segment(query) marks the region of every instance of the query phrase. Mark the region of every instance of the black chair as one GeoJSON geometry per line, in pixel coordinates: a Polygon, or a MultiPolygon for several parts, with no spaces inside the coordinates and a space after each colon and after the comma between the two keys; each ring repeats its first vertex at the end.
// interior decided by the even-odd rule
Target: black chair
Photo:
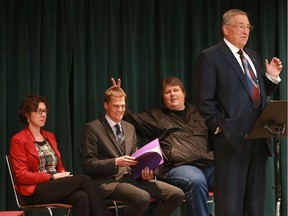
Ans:
{"type": "Polygon", "coordinates": [[[125,209],[129,204],[128,202],[119,200],[114,200],[106,199],[105,202],[109,210],[114,210],[115,216],[119,216],[119,212],[121,209],[125,209]]]}
{"type": "Polygon", "coordinates": [[[34,205],[26,205],[24,197],[16,191],[15,186],[15,180],[13,168],[10,160],[10,156],[8,155],[6,155],[6,161],[9,172],[12,185],[16,201],[18,207],[24,211],[24,216],[27,210],[28,211],[48,211],[50,215],[51,216],[53,216],[53,209],[66,209],[66,213],[65,216],[69,216],[72,208],[74,207],[71,205],[59,203],[40,204],[34,205]]]}
{"type": "MultiPolygon", "coordinates": [[[[108,209],[113,210],[114,210],[115,216],[119,216],[120,214],[120,210],[123,210],[130,205],[130,203],[126,201],[122,200],[114,200],[106,199],[105,201],[108,208],[108,209]]],[[[150,207],[158,203],[158,201],[153,198],[151,198],[150,203],[150,207]]],[[[147,209],[148,213],[149,216],[149,209],[147,209]]]]}

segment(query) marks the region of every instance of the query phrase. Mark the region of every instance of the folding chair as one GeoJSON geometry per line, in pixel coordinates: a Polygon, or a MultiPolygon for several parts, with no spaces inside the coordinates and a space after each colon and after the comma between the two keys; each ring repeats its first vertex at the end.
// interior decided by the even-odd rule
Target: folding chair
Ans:
{"type": "Polygon", "coordinates": [[[51,216],[53,216],[53,209],[66,209],[66,214],[64,215],[69,216],[70,214],[70,212],[73,207],[74,206],[66,204],[58,203],[41,204],[33,205],[26,205],[24,197],[16,191],[15,186],[15,178],[13,168],[10,160],[10,156],[8,155],[6,155],[6,161],[9,172],[12,185],[16,201],[18,207],[24,211],[24,216],[26,211],[48,211],[50,215],[51,216]]]}
{"type": "MultiPolygon", "coordinates": [[[[105,201],[108,208],[109,209],[111,210],[112,208],[115,212],[114,216],[119,216],[120,214],[120,210],[123,209],[124,209],[129,206],[130,203],[122,200],[116,200],[106,199],[105,201]]],[[[153,198],[151,198],[150,203],[150,207],[154,204],[158,203],[158,201],[153,198]]],[[[147,209],[148,213],[149,215],[149,209],[147,209]]]]}
{"type": "Polygon", "coordinates": [[[119,216],[119,213],[120,209],[125,209],[129,204],[129,203],[124,201],[118,200],[114,200],[106,199],[105,202],[108,208],[108,209],[112,210],[112,208],[115,212],[114,216],[115,214],[115,216],[119,216]]]}

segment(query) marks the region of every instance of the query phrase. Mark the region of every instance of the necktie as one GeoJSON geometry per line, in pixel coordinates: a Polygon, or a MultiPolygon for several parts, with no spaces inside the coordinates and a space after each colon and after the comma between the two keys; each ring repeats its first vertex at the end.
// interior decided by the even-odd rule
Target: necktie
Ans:
{"type": "Polygon", "coordinates": [[[243,66],[246,78],[247,84],[248,84],[251,96],[251,97],[253,101],[254,108],[257,108],[260,104],[261,100],[259,92],[259,88],[258,85],[257,80],[253,71],[249,63],[242,53],[244,52],[240,49],[238,52],[239,55],[243,66]]]}
{"type": "Polygon", "coordinates": [[[116,124],[115,126],[116,130],[116,134],[118,139],[118,143],[119,143],[122,155],[126,154],[125,153],[125,138],[120,128],[119,124],[116,124]]]}

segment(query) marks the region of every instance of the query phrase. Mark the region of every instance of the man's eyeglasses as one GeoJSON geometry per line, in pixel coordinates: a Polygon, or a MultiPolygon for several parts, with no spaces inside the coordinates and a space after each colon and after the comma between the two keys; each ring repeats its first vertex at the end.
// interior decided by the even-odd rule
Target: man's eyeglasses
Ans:
{"type": "Polygon", "coordinates": [[[42,115],[43,113],[47,114],[48,113],[48,109],[44,108],[46,109],[37,108],[35,111],[37,115],[42,115]]]}
{"type": "Polygon", "coordinates": [[[235,25],[227,24],[225,25],[235,27],[238,29],[236,30],[242,30],[240,31],[246,30],[250,32],[253,30],[253,26],[249,25],[246,25],[246,26],[242,24],[235,25]]]}

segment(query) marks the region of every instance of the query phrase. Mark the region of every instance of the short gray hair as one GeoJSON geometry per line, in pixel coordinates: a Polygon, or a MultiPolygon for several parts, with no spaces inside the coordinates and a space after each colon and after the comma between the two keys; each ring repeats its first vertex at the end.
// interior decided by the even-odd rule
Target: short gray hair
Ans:
{"type": "Polygon", "coordinates": [[[231,20],[234,16],[239,15],[244,15],[248,17],[248,14],[245,12],[241,10],[237,9],[232,9],[230,10],[229,10],[223,14],[222,22],[222,26],[226,24],[230,24],[231,22],[231,20]]]}

